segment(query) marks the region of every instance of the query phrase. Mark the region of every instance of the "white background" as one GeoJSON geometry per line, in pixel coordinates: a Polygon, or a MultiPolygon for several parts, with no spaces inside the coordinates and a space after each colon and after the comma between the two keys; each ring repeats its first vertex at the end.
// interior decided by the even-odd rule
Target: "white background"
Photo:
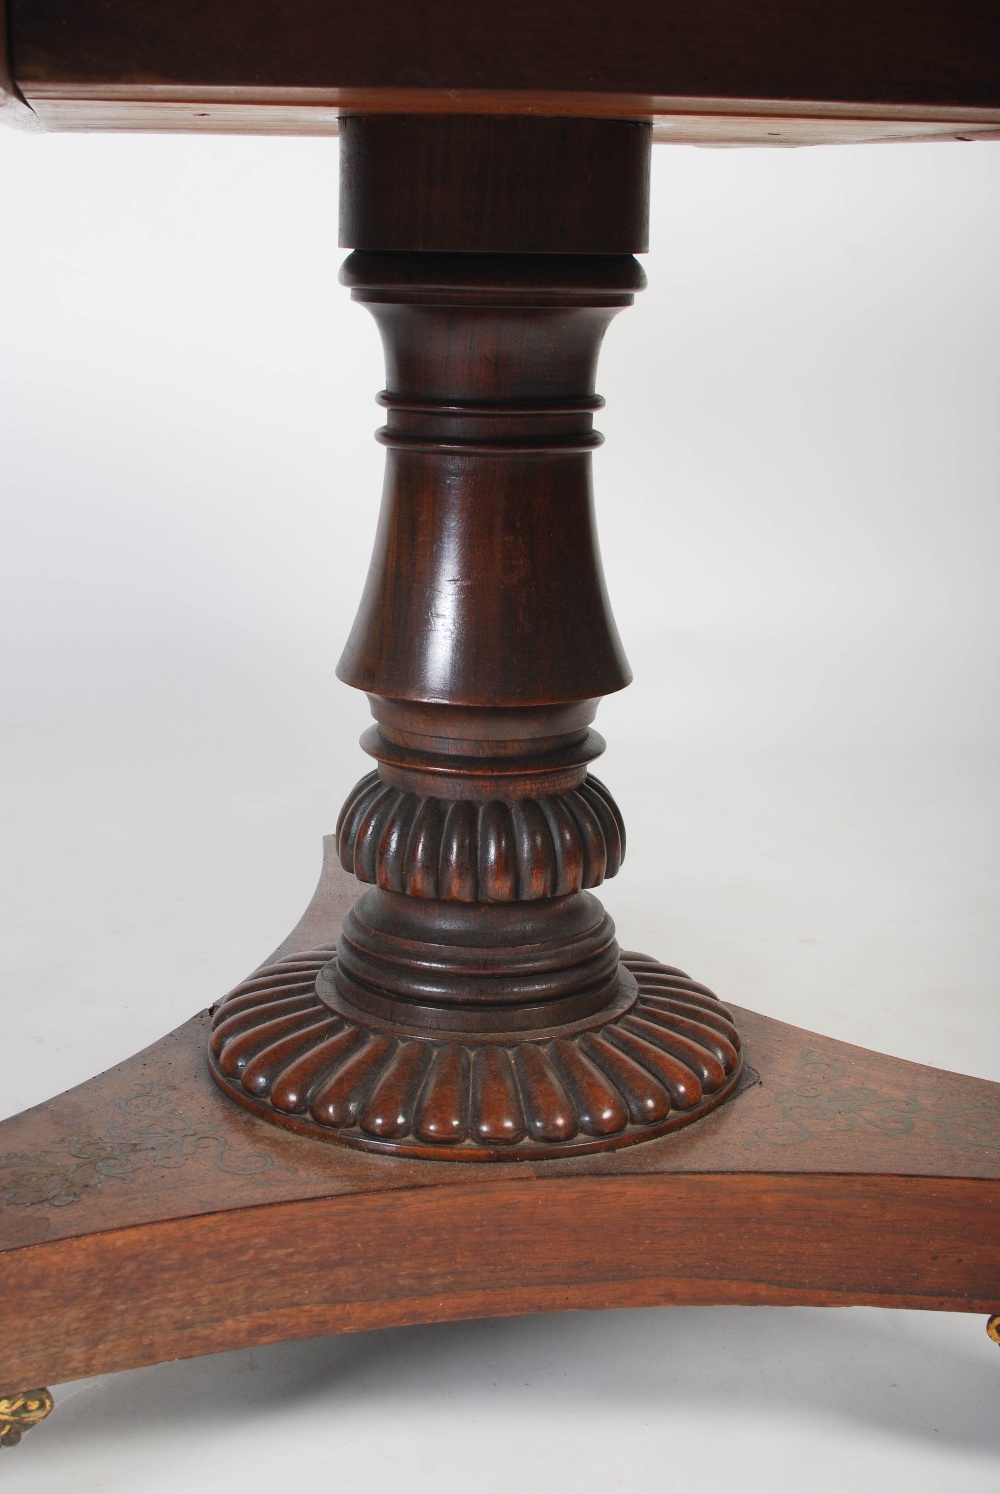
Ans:
{"type": "MultiPolygon", "coordinates": [[[[612,745],[601,766],[632,831],[625,870],[604,892],[624,943],[686,967],[733,1002],[914,1060],[998,1079],[998,540],[1000,536],[1000,143],[725,152],[656,148],[650,288],[610,329],[600,372],[607,446],[595,459],[606,573],[637,683],[604,705],[598,723],[612,745]]],[[[162,137],[37,137],[0,134],[3,315],[0,403],[2,714],[3,1114],[40,1101],[148,1043],[227,990],[281,939],[308,900],[318,869],[319,841],[366,762],[356,745],[368,707],[332,675],[366,571],[381,481],[373,396],[384,380],[375,326],[336,284],[336,141],[162,137]]],[[[65,1386],[56,1415],[1,1463],[10,1491],[213,1491],[309,1481],[327,1488],[549,1492],[589,1488],[966,1491],[998,1487],[1000,1359],[979,1318],[866,1310],[665,1310],[438,1326],[273,1347],[65,1386]]]]}

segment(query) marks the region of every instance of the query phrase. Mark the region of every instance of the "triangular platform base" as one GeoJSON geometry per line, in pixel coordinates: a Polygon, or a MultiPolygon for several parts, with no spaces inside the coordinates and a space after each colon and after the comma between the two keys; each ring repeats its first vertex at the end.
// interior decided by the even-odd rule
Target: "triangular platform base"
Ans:
{"type": "MultiPolygon", "coordinates": [[[[1000,1085],[907,1063],[821,1037],[745,1011],[736,1011],[751,1072],[734,1099],[690,1128],[627,1149],[553,1161],[451,1165],[378,1155],[312,1141],[254,1119],[222,1095],[207,1072],[207,1012],[104,1075],[0,1125],[0,1252],[5,1274],[0,1393],[270,1341],[410,1323],[551,1310],[680,1304],[875,1305],[988,1313],[1000,1306],[1000,1085]]],[[[281,954],[332,941],[357,886],[328,859],[315,899],[281,954]]]]}

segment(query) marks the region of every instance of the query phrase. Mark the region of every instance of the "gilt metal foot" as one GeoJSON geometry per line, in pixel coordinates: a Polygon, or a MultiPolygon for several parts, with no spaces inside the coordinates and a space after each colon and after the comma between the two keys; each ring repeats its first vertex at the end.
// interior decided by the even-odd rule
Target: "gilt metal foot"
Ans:
{"type": "Polygon", "coordinates": [[[38,1389],[0,1398],[0,1448],[18,1445],[25,1433],[44,1419],[54,1409],[54,1399],[47,1389],[38,1389]]]}

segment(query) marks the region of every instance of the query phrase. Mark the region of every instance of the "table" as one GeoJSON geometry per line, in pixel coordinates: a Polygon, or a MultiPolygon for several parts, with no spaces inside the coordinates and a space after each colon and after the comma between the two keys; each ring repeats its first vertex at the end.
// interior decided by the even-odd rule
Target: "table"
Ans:
{"type": "Polygon", "coordinates": [[[340,672],[371,697],[378,725],[365,740],[380,766],[349,795],[313,906],[280,952],[208,1017],[197,1018],[142,1056],[2,1127],[9,1157],[2,1239],[25,1296],[8,1318],[11,1437],[48,1407],[16,1400],[29,1385],[211,1349],[360,1326],[568,1306],[693,1302],[864,1302],[988,1312],[997,1303],[998,1087],[897,1062],[728,1008],[692,979],[641,954],[620,957],[613,927],[587,889],[618,870],[625,832],[611,795],[588,771],[603,743],[589,727],[599,698],[629,681],[603,586],[588,493],[597,349],[607,323],[641,291],[650,138],[679,122],[685,138],[737,141],[875,138],[996,131],[995,23],[983,8],[925,8],[902,32],[892,6],[840,19],[836,40],[775,7],[763,40],[734,6],[725,47],[706,47],[697,9],[629,7],[611,46],[597,16],[553,6],[545,26],[506,7],[488,69],[463,39],[446,7],[390,12],[390,57],[371,57],[371,16],[320,44],[329,18],[304,6],[281,40],[253,8],[241,12],[247,55],[223,9],[130,8],[127,28],[99,7],[13,6],[10,114],[60,128],[341,129],[346,282],[377,318],[387,351],[387,485],[376,559],[340,672]],[[837,1124],[863,1094],[874,1097],[885,1130],[862,1136],[837,1124]],[[801,1130],[792,1171],[769,1150],[789,1124],[801,1130]],[[616,1239],[599,1243],[594,1219],[610,1208],[622,1222],[616,1239]],[[560,60],[554,87],[537,88],[539,55],[560,60]],[[667,20],[680,26],[656,48],[635,43],[667,20]],[[116,1174],[132,1181],[125,1206],[101,1186],[116,1174]],[[360,1230],[380,1244],[357,1263],[349,1247],[360,1230]],[[359,901],[345,868],[372,886],[359,901]],[[214,1089],[203,1058],[211,1024],[214,1089]]]}

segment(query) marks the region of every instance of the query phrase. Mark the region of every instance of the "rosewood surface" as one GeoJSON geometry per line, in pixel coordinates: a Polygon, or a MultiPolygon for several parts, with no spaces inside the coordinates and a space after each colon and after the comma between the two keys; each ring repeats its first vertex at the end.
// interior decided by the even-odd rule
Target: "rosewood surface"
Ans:
{"type": "Polygon", "coordinates": [[[256,1115],[324,1141],[463,1162],[567,1155],[627,1146],[693,1123],[733,1096],[742,1077],[741,1040],[731,1012],[704,986],[644,955],[621,956],[612,921],[590,890],[620,869],[626,829],[610,791],[588,771],[605,744],[591,726],[601,696],[626,686],[631,676],[609,606],[599,557],[591,485],[597,357],[607,325],[645,283],[632,251],[647,245],[650,125],[630,121],[417,116],[349,118],[342,142],[341,242],[353,249],[340,276],[377,320],[386,353],[385,485],[374,553],[358,614],[339,665],[340,678],[367,693],[377,725],[361,741],[378,765],[348,796],[336,833],[342,866],[370,888],[347,915],[337,946],[275,963],[235,988],[216,1011],[211,1042],[211,1071],[223,1092],[256,1115]]]}
{"type": "Polygon", "coordinates": [[[288,0],[280,6],[247,0],[235,7],[225,0],[8,0],[14,77],[38,119],[51,129],[171,129],[318,133],[334,131],[343,111],[534,114],[658,119],[664,138],[705,143],[793,144],[826,141],[968,135],[1000,127],[1000,18],[992,0],[799,0],[618,0],[479,0],[473,8],[461,0],[373,0],[363,7],[340,0],[288,0]]]}
{"type": "MultiPolygon", "coordinates": [[[[979,1312],[996,1310],[1000,1286],[1000,1085],[890,1059],[738,1009],[751,1072],[735,1101],[687,1130],[633,1148],[587,1157],[452,1167],[315,1144],[250,1117],[219,1094],[203,1066],[208,1012],[86,1085],[0,1124],[0,1262],[18,1289],[5,1300],[0,1343],[0,1391],[15,1391],[91,1374],[268,1341],[397,1324],[529,1311],[684,1303],[867,1304],[979,1312]]],[[[333,942],[356,886],[340,869],[332,836],[317,896],[282,955],[333,942]]]]}
{"type": "Polygon", "coordinates": [[[280,8],[187,0],[12,0],[5,111],[55,128],[344,129],[346,281],[377,317],[387,351],[387,478],[376,554],[341,676],[368,693],[377,725],[364,741],[379,766],[348,795],[315,903],[284,947],[222,1003],[103,1076],[0,1126],[0,1257],[19,1290],[6,1299],[0,1346],[0,1391],[13,1413],[18,1394],[49,1381],[282,1338],[492,1313],[663,1303],[859,1303],[989,1312],[1000,1298],[1000,1086],[898,1062],[725,1006],[677,969],[619,951],[612,925],[590,891],[621,864],[625,831],[609,791],[589,771],[603,744],[591,726],[599,697],[629,680],[601,578],[588,486],[597,353],[605,325],[640,290],[650,121],[687,120],[687,138],[726,141],[989,131],[1000,123],[997,8],[980,0],[822,4],[636,3],[608,7],[483,3],[474,33],[453,0],[377,0],[362,13],[311,0],[280,8]]]}

